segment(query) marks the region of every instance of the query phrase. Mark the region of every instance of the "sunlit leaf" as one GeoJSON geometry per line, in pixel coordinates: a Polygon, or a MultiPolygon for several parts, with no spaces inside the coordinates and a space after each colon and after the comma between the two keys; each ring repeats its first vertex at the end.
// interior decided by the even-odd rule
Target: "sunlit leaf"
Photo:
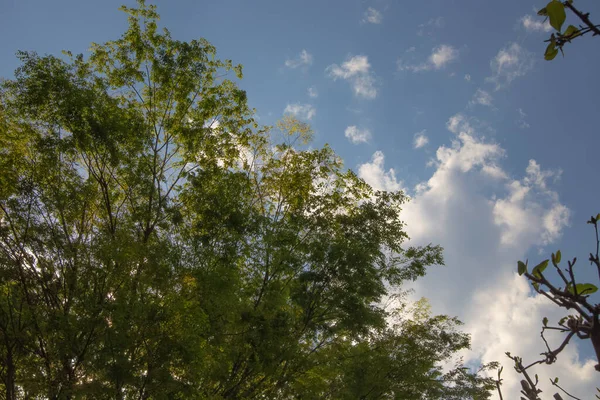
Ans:
{"type": "Polygon", "coordinates": [[[549,18],[550,25],[558,31],[560,32],[563,24],[566,18],[566,13],[563,4],[557,0],[553,0],[547,4],[546,9],[547,14],[549,18]]]}

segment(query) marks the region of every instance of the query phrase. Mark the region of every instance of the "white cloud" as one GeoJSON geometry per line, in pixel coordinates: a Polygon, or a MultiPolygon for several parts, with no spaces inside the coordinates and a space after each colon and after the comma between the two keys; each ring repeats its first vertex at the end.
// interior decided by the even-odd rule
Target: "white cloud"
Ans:
{"type": "Polygon", "coordinates": [[[473,106],[474,105],[482,105],[490,107],[492,107],[493,97],[486,91],[479,88],[475,93],[469,103],[469,105],[473,106]]]}
{"type": "Polygon", "coordinates": [[[501,244],[513,246],[522,241],[533,243],[542,246],[548,245],[559,238],[563,228],[567,226],[570,213],[568,209],[558,201],[558,193],[548,189],[547,181],[551,178],[555,181],[560,176],[560,172],[542,170],[539,164],[534,160],[530,160],[526,172],[526,176],[520,180],[514,180],[507,183],[508,196],[495,202],[493,210],[494,221],[497,225],[502,227],[501,244]]]}
{"type": "Polygon", "coordinates": [[[372,137],[371,133],[368,129],[360,128],[356,126],[348,126],[345,130],[345,137],[349,139],[353,144],[363,143],[367,143],[372,137]]]}
{"type": "Polygon", "coordinates": [[[300,119],[311,120],[316,114],[316,108],[309,104],[305,104],[296,103],[292,104],[288,104],[284,109],[284,113],[288,113],[293,115],[300,119]]]}
{"type": "Polygon", "coordinates": [[[418,72],[443,69],[448,64],[457,60],[459,55],[458,50],[451,46],[447,45],[442,45],[432,49],[432,52],[427,61],[419,64],[414,64],[408,63],[401,59],[397,60],[397,66],[400,71],[405,71],[418,72]]]}
{"type": "Polygon", "coordinates": [[[313,87],[309,87],[307,91],[309,97],[313,98],[317,98],[318,96],[319,95],[317,90],[316,87],[312,86],[313,87]]]}
{"type": "Polygon", "coordinates": [[[393,168],[385,172],[384,165],[385,158],[383,152],[377,150],[373,155],[371,161],[360,165],[358,168],[358,176],[363,179],[376,190],[395,191],[402,189],[402,182],[397,179],[393,168]]]}
{"type": "Polygon", "coordinates": [[[429,59],[430,63],[434,66],[435,69],[439,69],[443,68],[446,64],[455,60],[458,58],[458,51],[451,46],[446,45],[442,45],[434,49],[429,59]]]}
{"type": "Polygon", "coordinates": [[[471,75],[469,74],[465,74],[464,76],[464,80],[468,82],[472,81],[471,80],[471,75]]]}
{"type": "Polygon", "coordinates": [[[368,56],[359,55],[357,56],[350,57],[340,66],[336,64],[333,64],[327,67],[326,71],[329,76],[335,80],[342,79],[349,81],[356,96],[368,99],[374,99],[377,95],[377,90],[375,86],[375,78],[373,74],[370,70],[371,66],[368,61],[368,56]]]}
{"type": "Polygon", "coordinates": [[[511,43],[510,45],[500,50],[494,58],[490,62],[490,66],[493,74],[485,80],[496,85],[496,90],[506,87],[515,79],[524,75],[533,68],[534,62],[534,55],[516,43],[511,43]]]}
{"type": "Polygon", "coordinates": [[[544,21],[539,18],[535,19],[531,15],[527,15],[519,19],[524,29],[529,32],[549,32],[554,29],[549,23],[549,21],[544,21]]]}
{"type": "Polygon", "coordinates": [[[414,135],[414,137],[413,144],[414,148],[421,148],[428,144],[429,140],[425,133],[426,133],[426,130],[422,130],[414,135]]]}
{"type": "Polygon", "coordinates": [[[293,59],[289,59],[285,61],[285,66],[294,69],[299,67],[308,66],[312,65],[313,61],[313,56],[305,50],[303,49],[298,56],[293,59]]]}
{"type": "MultiPolygon", "coordinates": [[[[475,290],[468,314],[479,314],[477,319],[467,323],[466,328],[472,333],[472,348],[471,357],[475,355],[485,360],[498,360],[504,364],[502,392],[505,399],[519,399],[520,380],[524,377],[516,373],[512,367],[512,362],[504,353],[508,351],[514,356],[521,356],[526,364],[541,359],[540,353],[547,350],[539,334],[542,320],[546,316],[552,325],[567,314],[541,295],[531,296],[526,280],[514,273],[506,274],[494,284],[475,290]]],[[[539,374],[539,387],[543,392],[544,398],[551,399],[553,394],[560,391],[549,383],[549,378],[560,377],[561,386],[577,397],[587,399],[591,393],[595,393],[598,372],[594,370],[595,361],[578,354],[573,340],[558,357],[558,361],[552,365],[543,365],[534,367],[527,371],[532,376],[539,374]]],[[[557,347],[563,336],[551,333],[545,335],[553,349],[557,347]]],[[[515,263],[508,262],[502,266],[507,270],[515,268],[515,263]]]]}
{"type": "MultiPolygon", "coordinates": [[[[530,161],[521,177],[511,177],[500,165],[506,153],[501,146],[483,138],[477,132],[482,123],[464,114],[456,114],[447,121],[447,128],[455,134],[450,145],[440,146],[436,153],[435,170],[429,179],[417,185],[410,202],[404,205],[403,216],[412,245],[433,243],[443,245],[446,268],[437,268],[414,285],[416,298],[424,296],[430,299],[434,312],[456,315],[465,322],[464,329],[472,334],[472,350],[463,354],[466,362],[473,363],[499,361],[504,364],[504,399],[519,398],[520,377],[511,367],[511,362],[504,354],[507,350],[529,361],[537,360],[544,345],[539,336],[542,316],[547,316],[555,322],[561,314],[549,301],[539,296],[532,296],[524,279],[515,275],[516,261],[523,258],[530,249],[554,243],[563,232],[569,216],[569,209],[562,204],[551,185],[560,173],[546,170],[534,161],[530,161]]],[[[553,366],[541,366],[537,371],[545,394],[552,394],[547,378],[558,376],[583,399],[593,391],[598,378],[593,361],[578,357],[576,347],[570,346],[553,366]]],[[[359,176],[378,188],[401,187],[395,175],[388,170],[388,184],[384,178],[386,171],[383,153],[377,151],[371,161],[358,166],[359,176]]]]}
{"type": "Polygon", "coordinates": [[[361,22],[365,23],[380,24],[382,21],[382,13],[379,11],[371,7],[370,7],[365,11],[363,20],[361,22]]]}

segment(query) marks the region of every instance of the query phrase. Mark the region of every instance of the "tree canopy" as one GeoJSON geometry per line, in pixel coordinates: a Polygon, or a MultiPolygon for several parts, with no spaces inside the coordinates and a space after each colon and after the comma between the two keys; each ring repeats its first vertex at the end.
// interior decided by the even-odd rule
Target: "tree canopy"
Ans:
{"type": "Polygon", "coordinates": [[[407,198],[402,192],[375,191],[348,169],[329,147],[310,149],[311,127],[288,116],[275,127],[258,126],[245,96],[231,78],[243,76],[241,66],[216,58],[216,49],[205,40],[177,41],[166,29],[158,30],[156,9],[140,0],[136,8],[122,8],[129,16],[129,28],[118,40],[92,45],[90,57],[67,53],[62,57],[23,52],[14,78],[3,81],[0,91],[0,257],[0,388],[5,399],[240,399],[245,398],[360,399],[443,399],[486,398],[494,382],[459,364],[448,366],[458,351],[469,347],[469,336],[459,331],[456,318],[432,315],[424,301],[411,305],[401,295],[401,284],[424,275],[426,266],[443,263],[440,246],[409,247],[400,211],[407,198]]]}

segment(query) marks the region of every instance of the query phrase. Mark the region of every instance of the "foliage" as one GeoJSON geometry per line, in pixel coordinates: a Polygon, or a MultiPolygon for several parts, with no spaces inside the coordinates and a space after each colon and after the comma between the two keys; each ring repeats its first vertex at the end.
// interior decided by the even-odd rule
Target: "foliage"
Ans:
{"type": "MultiPolygon", "coordinates": [[[[583,340],[590,340],[594,349],[598,362],[595,368],[600,373],[600,304],[590,301],[590,296],[598,291],[598,287],[591,283],[577,283],[575,269],[577,258],[567,261],[567,267],[563,269],[559,266],[562,260],[562,255],[560,249],[556,253],[552,253],[551,258],[543,261],[537,265],[529,272],[527,262],[518,261],[517,266],[518,273],[529,281],[536,292],[546,297],[557,306],[573,313],[560,319],[555,326],[550,326],[548,318],[544,317],[542,323],[541,336],[548,350],[541,354],[543,358],[525,365],[522,358],[518,356],[512,356],[509,352],[505,353],[515,364],[515,370],[524,376],[522,383],[522,393],[527,399],[534,400],[539,399],[538,378],[537,373],[534,380],[526,370],[538,364],[553,364],[574,336],[583,340]],[[562,343],[555,349],[551,349],[544,335],[548,331],[565,334],[562,343]],[[558,283],[549,279],[546,269],[551,262],[558,276],[558,283]]],[[[598,228],[600,220],[600,214],[586,222],[593,225],[595,231],[596,245],[595,254],[590,253],[589,258],[590,264],[596,267],[600,282],[600,242],[598,228]]],[[[574,397],[558,385],[559,378],[550,379],[551,383],[570,397],[574,397]]],[[[500,390],[500,373],[498,379],[498,390],[500,390]]],[[[561,398],[557,392],[554,397],[561,398]]]]}
{"type": "Polygon", "coordinates": [[[0,292],[0,386],[6,399],[72,399],[363,398],[442,399],[486,398],[493,382],[459,365],[446,371],[440,366],[469,344],[469,337],[457,330],[457,319],[430,315],[419,302],[416,312],[406,314],[406,301],[391,310],[382,304],[405,282],[423,276],[428,265],[443,263],[439,246],[403,247],[407,236],[400,215],[404,194],[375,191],[344,166],[330,148],[307,149],[312,133],[309,126],[286,116],[276,128],[258,127],[246,102],[246,93],[227,77],[233,72],[241,79],[242,67],[216,58],[215,48],[203,39],[183,42],[172,39],[168,30],[158,30],[156,9],[140,0],[137,8],[122,8],[129,16],[129,28],[119,40],[92,46],[90,59],[65,53],[67,59],[20,52],[21,65],[13,79],[3,82],[0,93],[0,292]]]}
{"type": "Polygon", "coordinates": [[[600,35],[600,25],[594,25],[589,18],[589,13],[582,12],[573,5],[573,0],[567,0],[562,2],[558,0],[551,0],[545,7],[539,10],[537,14],[546,18],[552,27],[556,30],[546,42],[548,42],[544,56],[545,60],[553,60],[559,52],[563,53],[563,48],[566,43],[570,43],[573,39],[582,36],[591,32],[593,36],[600,35]],[[567,15],[566,8],[578,17],[582,24],[578,26],[573,25],[569,25],[563,30],[567,15]]]}

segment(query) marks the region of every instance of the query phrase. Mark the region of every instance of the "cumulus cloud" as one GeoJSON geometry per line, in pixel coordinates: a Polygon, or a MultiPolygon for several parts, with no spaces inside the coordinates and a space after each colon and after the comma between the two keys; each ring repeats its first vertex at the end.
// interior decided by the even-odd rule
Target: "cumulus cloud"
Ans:
{"type": "Polygon", "coordinates": [[[288,104],[284,109],[284,113],[291,114],[295,116],[300,119],[311,120],[316,114],[316,108],[309,104],[305,104],[296,103],[292,104],[288,104]]]}
{"type": "Polygon", "coordinates": [[[364,23],[380,24],[382,21],[383,16],[381,12],[371,7],[370,7],[364,12],[364,17],[361,22],[364,23]]]}
{"type": "Polygon", "coordinates": [[[529,15],[525,15],[519,20],[522,26],[526,31],[531,32],[549,32],[554,29],[549,23],[549,21],[544,21],[539,18],[535,18],[529,15]]]}
{"type": "MultiPolygon", "coordinates": [[[[545,298],[533,295],[524,279],[515,275],[516,260],[524,259],[528,251],[555,243],[561,235],[569,219],[569,209],[561,203],[558,194],[552,187],[560,172],[546,169],[534,160],[529,161],[520,177],[512,177],[502,167],[501,162],[507,155],[501,146],[482,137],[478,131],[482,123],[464,113],[450,117],[446,125],[453,134],[451,144],[438,147],[435,158],[435,169],[430,178],[418,184],[411,195],[411,201],[404,206],[403,215],[412,244],[436,243],[443,246],[446,267],[434,269],[423,279],[414,283],[415,295],[429,297],[434,312],[459,316],[465,323],[464,329],[472,334],[472,350],[462,355],[471,366],[481,362],[500,361],[505,365],[503,392],[505,399],[519,398],[520,376],[510,368],[512,362],[503,354],[508,351],[529,361],[537,360],[545,347],[539,336],[542,316],[547,316],[554,322],[562,316],[561,312],[545,298]]],[[[558,376],[582,399],[594,392],[597,379],[594,362],[578,354],[576,346],[569,346],[553,366],[543,366],[535,372],[540,374],[541,387],[545,394],[555,393],[548,386],[548,378],[558,376]]],[[[359,176],[378,188],[385,188],[384,178],[386,171],[383,153],[377,151],[370,162],[358,166],[359,176]]],[[[400,187],[396,176],[388,171],[390,186],[400,187]]]]}
{"type": "Polygon", "coordinates": [[[307,91],[309,97],[313,98],[317,98],[318,96],[318,92],[316,88],[317,87],[311,86],[313,87],[309,87],[307,91]]]}
{"type": "Polygon", "coordinates": [[[558,239],[563,229],[568,223],[570,212],[565,206],[558,202],[558,194],[547,187],[548,179],[557,177],[561,172],[542,170],[539,164],[534,160],[530,160],[524,178],[520,180],[514,180],[507,183],[508,194],[505,198],[496,200],[493,209],[494,222],[502,228],[500,240],[501,244],[514,246],[521,242],[527,242],[542,246],[548,245],[558,239]]]}
{"type": "Polygon", "coordinates": [[[447,45],[442,45],[432,49],[432,52],[426,61],[422,63],[412,64],[400,59],[397,62],[398,70],[403,71],[419,72],[426,71],[443,69],[448,64],[457,60],[459,55],[458,50],[451,46],[447,45]]]}
{"type": "Polygon", "coordinates": [[[429,140],[425,133],[426,133],[426,130],[422,130],[414,135],[413,145],[415,149],[420,148],[421,148],[428,144],[429,140]]]}
{"type": "Polygon", "coordinates": [[[473,106],[476,105],[481,105],[491,107],[493,106],[492,101],[493,103],[493,97],[486,91],[479,88],[475,93],[469,103],[469,105],[473,106]]]}
{"type": "Polygon", "coordinates": [[[300,53],[299,55],[292,59],[289,59],[285,61],[285,66],[294,69],[300,67],[304,67],[312,65],[313,61],[313,56],[305,50],[303,49],[300,53]]]}
{"type": "Polygon", "coordinates": [[[515,42],[500,50],[494,58],[490,62],[490,66],[493,74],[485,80],[496,85],[496,90],[504,88],[517,78],[523,76],[533,68],[534,62],[534,55],[516,43],[515,42]]]}
{"type": "Polygon", "coordinates": [[[371,66],[368,61],[368,57],[361,55],[349,57],[342,65],[333,64],[327,67],[326,72],[328,76],[335,80],[340,79],[347,80],[351,85],[356,96],[368,99],[374,99],[377,95],[377,90],[375,86],[375,79],[374,75],[371,71],[371,66]]]}
{"type": "Polygon", "coordinates": [[[368,129],[360,128],[356,126],[348,126],[345,130],[345,137],[349,139],[353,144],[363,143],[367,143],[370,139],[372,135],[368,129]]]}
{"type": "MultiPolygon", "coordinates": [[[[513,272],[502,277],[498,282],[475,291],[472,304],[468,312],[480,314],[477,319],[467,324],[465,328],[470,330],[472,337],[472,349],[471,356],[487,360],[501,360],[505,366],[502,376],[503,380],[502,390],[505,399],[518,399],[522,375],[518,375],[511,367],[512,362],[506,357],[505,352],[509,351],[513,355],[523,357],[524,363],[530,363],[540,359],[540,353],[547,350],[539,335],[542,319],[547,316],[552,326],[568,313],[562,311],[542,295],[531,296],[527,281],[513,272]]],[[[534,367],[528,371],[532,377],[539,373],[540,387],[547,398],[551,398],[558,390],[549,383],[549,378],[559,377],[565,388],[575,396],[584,399],[594,392],[598,373],[594,368],[596,361],[580,356],[573,341],[558,357],[556,364],[534,367]]],[[[545,335],[553,349],[558,347],[564,335],[550,333],[545,335]]],[[[503,265],[504,269],[514,269],[514,262],[503,265]]]]}
{"type": "Polygon", "coordinates": [[[397,179],[394,169],[390,168],[387,172],[384,167],[385,155],[380,151],[376,151],[373,155],[370,162],[364,163],[358,167],[358,176],[363,179],[372,186],[376,190],[396,191],[402,189],[402,182],[397,179]]]}

